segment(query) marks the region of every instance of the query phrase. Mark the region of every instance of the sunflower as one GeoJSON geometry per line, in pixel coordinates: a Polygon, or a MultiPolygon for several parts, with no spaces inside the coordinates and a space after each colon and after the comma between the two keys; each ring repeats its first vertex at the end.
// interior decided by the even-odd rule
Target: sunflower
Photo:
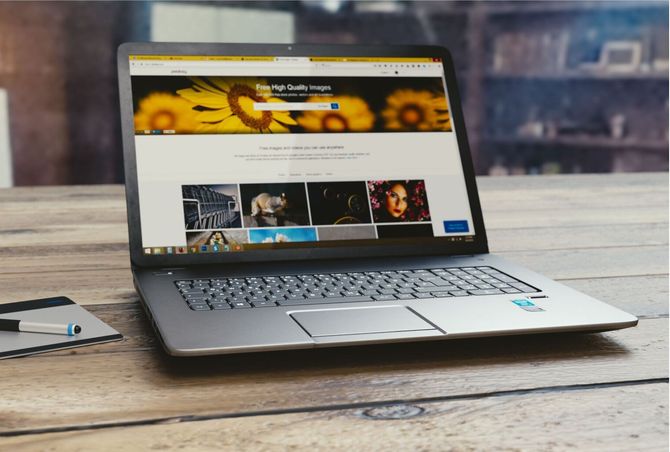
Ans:
{"type": "Polygon", "coordinates": [[[400,89],[395,91],[387,97],[387,106],[382,112],[386,128],[390,130],[405,130],[410,131],[414,130],[429,131],[439,130],[444,131],[451,131],[450,117],[445,97],[441,95],[437,95],[425,90],[419,91],[408,89],[400,89]]]}
{"type": "Polygon", "coordinates": [[[277,97],[264,97],[256,92],[256,84],[266,84],[265,81],[254,78],[247,79],[243,78],[235,79],[220,77],[203,78],[199,77],[192,77],[193,87],[176,91],[179,95],[203,109],[197,114],[196,119],[199,123],[197,131],[201,133],[284,133],[289,132],[288,125],[296,125],[295,121],[287,111],[260,111],[254,110],[254,103],[267,102],[285,102],[277,97]]]}
{"type": "Polygon", "coordinates": [[[305,111],[298,119],[298,124],[308,131],[313,132],[363,132],[372,129],[375,119],[374,115],[370,110],[367,103],[362,98],[351,96],[339,96],[335,97],[310,97],[307,102],[328,103],[338,103],[340,107],[336,110],[315,110],[305,111]]]}
{"type": "Polygon", "coordinates": [[[155,92],[150,94],[139,102],[138,109],[134,116],[135,130],[173,130],[179,133],[192,133],[196,128],[198,124],[195,119],[196,111],[193,110],[194,104],[178,96],[172,94],[160,92],[155,92]]]}

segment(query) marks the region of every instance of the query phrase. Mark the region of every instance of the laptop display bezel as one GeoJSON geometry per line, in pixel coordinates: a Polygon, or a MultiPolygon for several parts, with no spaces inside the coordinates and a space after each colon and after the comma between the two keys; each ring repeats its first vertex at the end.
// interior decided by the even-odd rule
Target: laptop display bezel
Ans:
{"type": "Polygon", "coordinates": [[[117,54],[120,101],[130,254],[132,264],[141,267],[158,267],[247,262],[365,257],[432,255],[458,255],[488,253],[488,247],[469,144],[467,137],[453,61],[450,54],[446,48],[435,46],[387,46],[252,44],[164,43],[124,43],[119,48],[117,54]],[[442,58],[451,110],[452,125],[456,134],[475,233],[472,241],[455,242],[446,237],[399,239],[379,239],[378,244],[362,245],[353,240],[341,246],[246,250],[238,252],[198,254],[147,255],[143,253],[138,192],[138,179],[135,152],[135,133],[133,121],[133,104],[129,66],[129,56],[135,54],[152,55],[292,56],[329,57],[417,57],[442,58]]]}

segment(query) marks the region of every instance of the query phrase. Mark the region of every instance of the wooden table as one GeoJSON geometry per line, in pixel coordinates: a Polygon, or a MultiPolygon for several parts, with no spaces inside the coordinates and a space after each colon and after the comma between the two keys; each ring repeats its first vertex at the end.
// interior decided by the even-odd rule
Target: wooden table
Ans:
{"type": "Polygon", "coordinates": [[[601,334],[571,334],[498,338],[189,359],[171,359],[158,347],[132,289],[127,249],[125,206],[122,186],[15,188],[0,192],[0,303],[63,294],[74,299],[124,334],[125,341],[0,362],[0,450],[137,450],[179,448],[185,450],[251,450],[298,449],[401,450],[533,449],[668,450],[668,174],[641,174],[482,178],[479,182],[491,250],[641,317],[639,327],[601,334]]]}

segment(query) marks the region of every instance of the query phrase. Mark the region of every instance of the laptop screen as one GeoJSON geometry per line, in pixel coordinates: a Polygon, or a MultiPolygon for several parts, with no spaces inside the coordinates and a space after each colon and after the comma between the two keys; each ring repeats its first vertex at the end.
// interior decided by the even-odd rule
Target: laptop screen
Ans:
{"type": "Polygon", "coordinates": [[[131,55],[129,60],[132,87],[138,191],[143,253],[148,255],[241,252],[245,250],[410,243],[424,237],[444,237],[451,241],[473,241],[475,231],[440,58],[193,56],[131,55]]]}

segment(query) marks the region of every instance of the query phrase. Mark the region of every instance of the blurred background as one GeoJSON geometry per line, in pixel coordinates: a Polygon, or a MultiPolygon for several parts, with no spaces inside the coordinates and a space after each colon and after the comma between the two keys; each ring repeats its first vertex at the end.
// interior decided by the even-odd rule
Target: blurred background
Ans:
{"type": "Polygon", "coordinates": [[[161,41],[402,44],[438,44],[451,49],[457,69],[468,133],[478,174],[540,174],[668,170],[668,1],[364,1],[326,0],[322,1],[18,2],[0,2],[0,186],[28,185],[120,183],[123,177],[115,54],[117,46],[124,41],[161,41]]]}

